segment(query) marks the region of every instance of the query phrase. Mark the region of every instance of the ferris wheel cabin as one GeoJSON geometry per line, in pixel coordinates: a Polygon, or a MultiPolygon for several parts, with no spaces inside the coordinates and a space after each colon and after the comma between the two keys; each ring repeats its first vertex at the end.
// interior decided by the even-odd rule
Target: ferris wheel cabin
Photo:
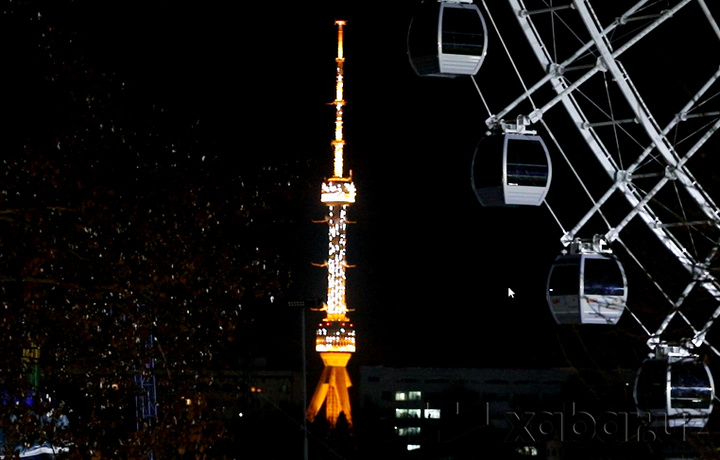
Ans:
{"type": "Polygon", "coordinates": [[[696,356],[690,355],[685,357],[669,356],[661,356],[649,358],[643,362],[636,377],[633,396],[636,406],[641,413],[650,414],[651,422],[658,426],[700,428],[706,424],[712,409],[714,394],[714,382],[708,366],[696,356]]]}
{"type": "Polygon", "coordinates": [[[606,250],[598,248],[597,243],[592,244],[576,241],[571,246],[571,251],[557,257],[548,274],[546,297],[553,316],[557,324],[617,324],[624,310],[627,299],[627,280],[622,265],[616,257],[606,250]]]}
{"type": "Polygon", "coordinates": [[[485,57],[487,45],[487,31],[484,18],[479,9],[471,0],[424,0],[420,5],[410,24],[408,35],[408,55],[414,71],[420,76],[454,77],[461,75],[476,75],[485,57]]]}
{"type": "Polygon", "coordinates": [[[524,134],[505,132],[501,134],[492,134],[483,138],[479,143],[473,157],[471,169],[471,185],[476,196],[482,206],[511,206],[524,205],[537,206],[542,204],[549,189],[551,178],[551,163],[548,150],[541,137],[533,134],[524,134]]]}

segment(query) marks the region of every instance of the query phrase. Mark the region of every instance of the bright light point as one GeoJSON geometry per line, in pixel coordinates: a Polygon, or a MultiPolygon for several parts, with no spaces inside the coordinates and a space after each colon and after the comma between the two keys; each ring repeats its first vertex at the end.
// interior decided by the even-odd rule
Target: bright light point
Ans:
{"type": "Polygon", "coordinates": [[[335,180],[330,180],[322,184],[321,202],[326,203],[335,203],[340,204],[347,203],[347,204],[355,202],[356,189],[353,183],[349,179],[335,180]]]}

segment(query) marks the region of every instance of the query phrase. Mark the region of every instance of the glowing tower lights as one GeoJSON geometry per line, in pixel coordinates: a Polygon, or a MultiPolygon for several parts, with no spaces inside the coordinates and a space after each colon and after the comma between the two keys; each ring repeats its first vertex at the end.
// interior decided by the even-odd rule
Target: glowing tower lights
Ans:
{"type": "Polygon", "coordinates": [[[327,265],[328,271],[327,301],[323,308],[326,312],[326,316],[319,325],[316,334],[316,350],[320,355],[325,366],[307,410],[307,417],[312,423],[324,403],[329,428],[334,428],[341,413],[345,415],[348,425],[352,428],[352,420],[348,389],[351,383],[346,367],[351,355],[356,350],[355,329],[347,316],[346,291],[346,279],[347,213],[348,206],[355,202],[356,191],[351,172],[348,177],[344,177],[343,152],[345,142],[343,138],[343,108],[345,104],[343,97],[343,27],[346,21],[335,21],[338,28],[338,54],[336,60],[336,95],[333,104],[336,108],[335,137],[331,144],[334,150],[333,175],[322,184],[321,201],[328,206],[328,229],[329,249],[327,265]]]}

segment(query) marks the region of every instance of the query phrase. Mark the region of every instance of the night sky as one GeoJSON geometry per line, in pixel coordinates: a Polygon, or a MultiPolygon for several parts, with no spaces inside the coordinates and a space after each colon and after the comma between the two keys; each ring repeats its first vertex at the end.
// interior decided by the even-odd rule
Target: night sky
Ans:
{"type": "MultiPolygon", "coordinates": [[[[296,298],[324,298],[326,272],[310,264],[326,259],[326,226],[311,222],[323,218],[326,211],[319,201],[321,181],[331,173],[334,108],[328,104],[334,99],[336,40],[335,19],[345,19],[345,109],[346,169],[351,169],[358,189],[357,203],[350,207],[349,262],[358,267],[348,271],[348,303],[358,331],[357,365],[512,366],[563,366],[576,364],[566,353],[578,347],[582,337],[575,329],[557,328],[545,303],[544,287],[549,267],[561,249],[559,229],[544,207],[501,209],[480,207],[470,188],[470,163],[475,146],[484,132],[487,114],[469,76],[450,80],[416,77],[406,57],[406,35],[415,2],[407,0],[381,3],[360,1],[283,2],[252,2],[232,7],[221,2],[145,2],[127,1],[72,1],[71,13],[50,10],[32,21],[60,20],[63,33],[75,33],[75,44],[96,68],[114,74],[137,98],[168,113],[181,131],[189,128],[226,162],[227,171],[261,165],[286,165],[299,160],[309,166],[307,183],[312,188],[300,190],[296,241],[305,241],[289,253],[295,281],[289,296],[296,298]]],[[[475,80],[495,106],[518,91],[508,88],[507,74],[489,57],[475,80]]],[[[21,114],[11,129],[25,129],[39,113],[32,107],[42,104],[42,95],[21,95],[12,99],[21,114]]],[[[34,69],[20,66],[4,71],[17,81],[33,77],[34,69]]],[[[615,333],[590,329],[589,350],[615,333]]],[[[283,319],[293,324],[298,318],[293,311],[283,319]]],[[[508,30],[518,27],[500,14],[508,30]]],[[[490,53],[500,52],[499,44],[491,42],[490,53]]]]}

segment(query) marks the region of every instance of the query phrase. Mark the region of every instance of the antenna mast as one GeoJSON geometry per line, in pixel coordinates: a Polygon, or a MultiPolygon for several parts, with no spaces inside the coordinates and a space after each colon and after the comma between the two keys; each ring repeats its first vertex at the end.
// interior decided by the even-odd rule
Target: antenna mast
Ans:
{"type": "Polygon", "coordinates": [[[343,96],[343,67],[344,63],[343,46],[343,26],[347,23],[344,21],[336,21],[335,24],[338,25],[338,46],[336,62],[336,95],[334,103],[336,110],[335,133],[335,138],[332,143],[334,147],[334,177],[343,177],[343,155],[345,142],[343,138],[343,109],[345,102],[343,96]]]}

